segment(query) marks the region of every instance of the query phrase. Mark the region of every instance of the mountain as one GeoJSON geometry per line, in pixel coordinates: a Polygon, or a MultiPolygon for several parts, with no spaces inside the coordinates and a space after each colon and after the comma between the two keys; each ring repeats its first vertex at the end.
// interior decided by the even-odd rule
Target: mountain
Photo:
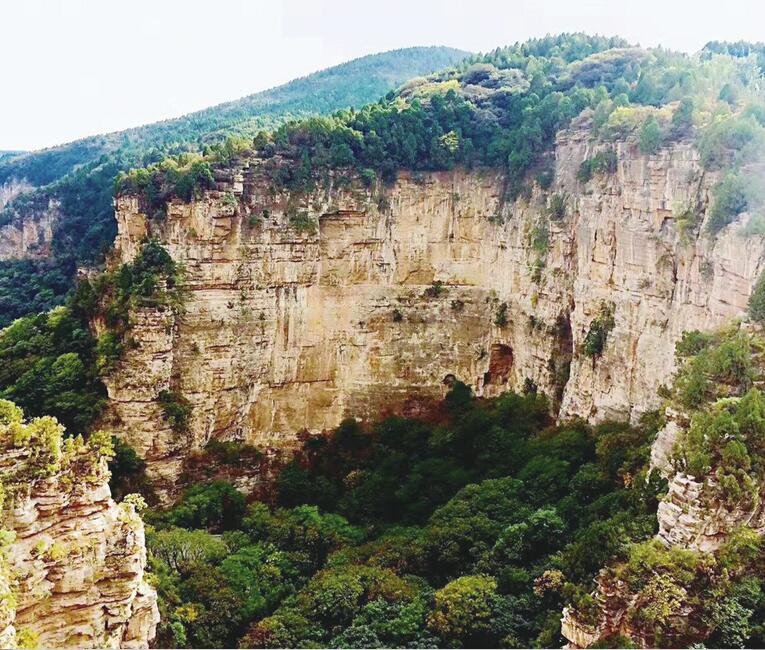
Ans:
{"type": "Polygon", "coordinates": [[[284,121],[312,114],[323,114],[347,107],[357,107],[373,102],[408,79],[452,66],[470,53],[448,47],[413,47],[362,57],[263,92],[174,119],[109,134],[90,137],[56,147],[28,153],[0,152],[0,275],[0,326],[27,312],[45,310],[60,302],[70,287],[77,264],[97,262],[111,243],[116,232],[112,207],[112,181],[118,172],[150,164],[169,154],[196,151],[232,136],[250,138],[260,130],[274,128],[284,121]]]}

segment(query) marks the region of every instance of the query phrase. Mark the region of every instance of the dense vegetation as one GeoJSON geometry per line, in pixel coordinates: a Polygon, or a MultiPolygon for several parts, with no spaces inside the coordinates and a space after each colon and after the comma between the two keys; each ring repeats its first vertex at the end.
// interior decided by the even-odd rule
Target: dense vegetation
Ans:
{"type": "Polygon", "coordinates": [[[458,382],[431,419],[387,418],[365,432],[354,420],[345,421],[329,436],[309,439],[296,459],[282,470],[276,481],[276,504],[250,503],[227,482],[197,484],[169,511],[147,513],[151,569],[160,592],[162,615],[160,645],[175,647],[437,647],[560,646],[559,621],[562,604],[571,598],[583,607],[593,605],[588,594],[594,573],[613,556],[623,556],[626,541],[644,539],[654,533],[656,498],[662,483],[654,477],[646,481],[645,464],[655,424],[635,429],[619,424],[603,424],[594,429],[579,421],[551,427],[544,396],[507,394],[490,402],[473,399],[468,388],[458,382]]]}
{"type": "Polygon", "coordinates": [[[14,401],[30,416],[52,415],[70,430],[87,432],[104,407],[106,393],[100,377],[115,367],[128,337],[131,310],[139,306],[151,306],[163,309],[182,310],[183,294],[179,287],[180,270],[164,249],[155,240],[147,240],[132,264],[123,264],[113,271],[101,274],[92,280],[82,279],[65,304],[47,312],[22,317],[0,332],[0,397],[14,401]],[[104,328],[98,339],[92,334],[91,323],[95,318],[102,321],[104,328]]]}
{"type": "Polygon", "coordinates": [[[423,47],[405,49],[364,57],[296,80],[282,86],[179,118],[125,131],[93,137],[29,154],[11,154],[0,156],[0,185],[11,179],[25,179],[41,189],[23,194],[0,212],[0,225],[23,217],[47,205],[50,197],[60,201],[64,218],[55,230],[52,258],[43,264],[12,261],[0,261],[0,327],[21,315],[47,309],[63,302],[65,293],[72,285],[75,264],[98,262],[116,235],[112,204],[113,181],[118,172],[160,161],[167,155],[204,151],[231,136],[252,138],[259,130],[275,128],[285,120],[372,102],[411,77],[432,72],[452,65],[468,54],[451,48],[423,47]]]}
{"type": "MultiPolygon", "coordinates": [[[[721,548],[713,553],[675,546],[668,548],[655,539],[631,545],[624,560],[611,564],[599,579],[623,601],[625,621],[647,647],[686,647],[702,640],[709,647],[761,647],[765,638],[765,546],[760,534],[744,523],[740,529],[728,530],[721,548]]],[[[734,326],[714,333],[687,332],[676,346],[681,368],[671,389],[664,393],[679,420],[688,422],[679,436],[671,459],[676,469],[703,482],[701,517],[723,519],[731,513],[747,513],[757,508],[765,475],[765,397],[760,390],[765,346],[760,336],[734,326]]],[[[608,646],[624,645],[624,639],[610,639],[608,646]]],[[[586,620],[586,609],[580,618],[586,620]]]]}

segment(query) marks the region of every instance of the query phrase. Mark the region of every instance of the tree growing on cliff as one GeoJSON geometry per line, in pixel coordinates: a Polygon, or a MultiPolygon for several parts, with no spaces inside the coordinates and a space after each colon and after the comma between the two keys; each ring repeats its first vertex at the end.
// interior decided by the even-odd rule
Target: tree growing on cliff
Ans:
{"type": "Polygon", "coordinates": [[[755,321],[761,323],[765,322],[765,273],[761,273],[754,285],[748,304],[748,312],[751,318],[755,321]]]}
{"type": "Polygon", "coordinates": [[[658,121],[654,115],[650,115],[643,123],[640,129],[639,138],[639,147],[641,152],[645,154],[653,154],[657,152],[661,145],[662,141],[662,130],[658,121]]]}

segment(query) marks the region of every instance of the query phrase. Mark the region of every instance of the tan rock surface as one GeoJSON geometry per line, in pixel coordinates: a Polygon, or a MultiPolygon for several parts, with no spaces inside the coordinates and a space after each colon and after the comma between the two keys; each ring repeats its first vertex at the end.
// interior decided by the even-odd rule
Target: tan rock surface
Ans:
{"type": "Polygon", "coordinates": [[[146,551],[143,524],[131,503],[116,504],[110,497],[106,460],[87,444],[78,443],[61,451],[61,432],[49,427],[50,437],[22,443],[7,444],[10,437],[17,435],[13,429],[0,424],[3,447],[0,468],[5,505],[2,517],[3,545],[0,572],[0,647],[13,647],[22,639],[32,640],[40,648],[146,648],[154,636],[159,617],[156,592],[145,580],[146,551]]]}
{"type": "Polygon", "coordinates": [[[743,313],[752,287],[763,265],[763,237],[744,238],[737,223],[713,239],[704,234],[679,235],[673,208],[699,199],[703,207],[712,178],[701,176],[697,151],[689,143],[678,143],[650,157],[639,154],[633,144],[618,143],[618,171],[583,185],[574,179],[580,163],[595,151],[586,131],[572,130],[557,138],[555,183],[546,195],[537,188],[529,200],[503,202],[503,177],[488,171],[404,174],[393,186],[382,190],[334,186],[304,197],[275,192],[252,159],[242,163],[218,189],[191,203],[172,202],[165,218],[149,220],[132,196],[118,198],[116,261],[130,261],[147,234],[157,237],[175,259],[185,265],[189,298],[185,314],[175,319],[169,312],[141,311],[131,334],[137,343],[107,383],[111,400],[109,426],[148,458],[152,473],[173,480],[183,454],[213,437],[242,440],[259,445],[290,446],[301,428],[317,431],[336,425],[345,414],[368,417],[418,395],[440,395],[450,374],[470,384],[480,396],[522,387],[527,377],[556,401],[561,417],[636,418],[658,405],[656,390],[674,371],[674,343],[686,329],[709,329],[743,313]],[[181,392],[194,405],[189,434],[175,435],[163,421],[155,396],[167,387],[181,392]],[[591,322],[604,305],[613,305],[615,324],[601,358],[594,360],[580,351],[591,322]],[[553,193],[567,193],[567,215],[557,222],[547,216],[546,203],[553,193]],[[317,222],[316,232],[299,232],[289,224],[296,211],[317,222]],[[494,323],[502,302],[507,304],[507,325],[494,323]],[[534,237],[549,231],[547,250],[532,244],[534,237]],[[442,282],[444,291],[430,296],[433,282],[442,282]]]}

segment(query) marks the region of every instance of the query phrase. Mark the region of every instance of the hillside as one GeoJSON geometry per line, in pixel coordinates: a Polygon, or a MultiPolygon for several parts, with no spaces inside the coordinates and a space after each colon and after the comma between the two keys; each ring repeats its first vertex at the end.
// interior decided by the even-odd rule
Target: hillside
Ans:
{"type": "Polygon", "coordinates": [[[114,133],[91,137],[41,151],[0,156],[0,326],[27,312],[46,310],[59,302],[71,287],[76,265],[98,262],[116,233],[111,202],[113,180],[117,172],[148,164],[175,152],[196,151],[232,136],[251,138],[258,130],[274,128],[286,120],[374,102],[407,79],[451,66],[469,53],[445,47],[415,47],[363,57],[263,92],[171,120],[114,133]]]}

